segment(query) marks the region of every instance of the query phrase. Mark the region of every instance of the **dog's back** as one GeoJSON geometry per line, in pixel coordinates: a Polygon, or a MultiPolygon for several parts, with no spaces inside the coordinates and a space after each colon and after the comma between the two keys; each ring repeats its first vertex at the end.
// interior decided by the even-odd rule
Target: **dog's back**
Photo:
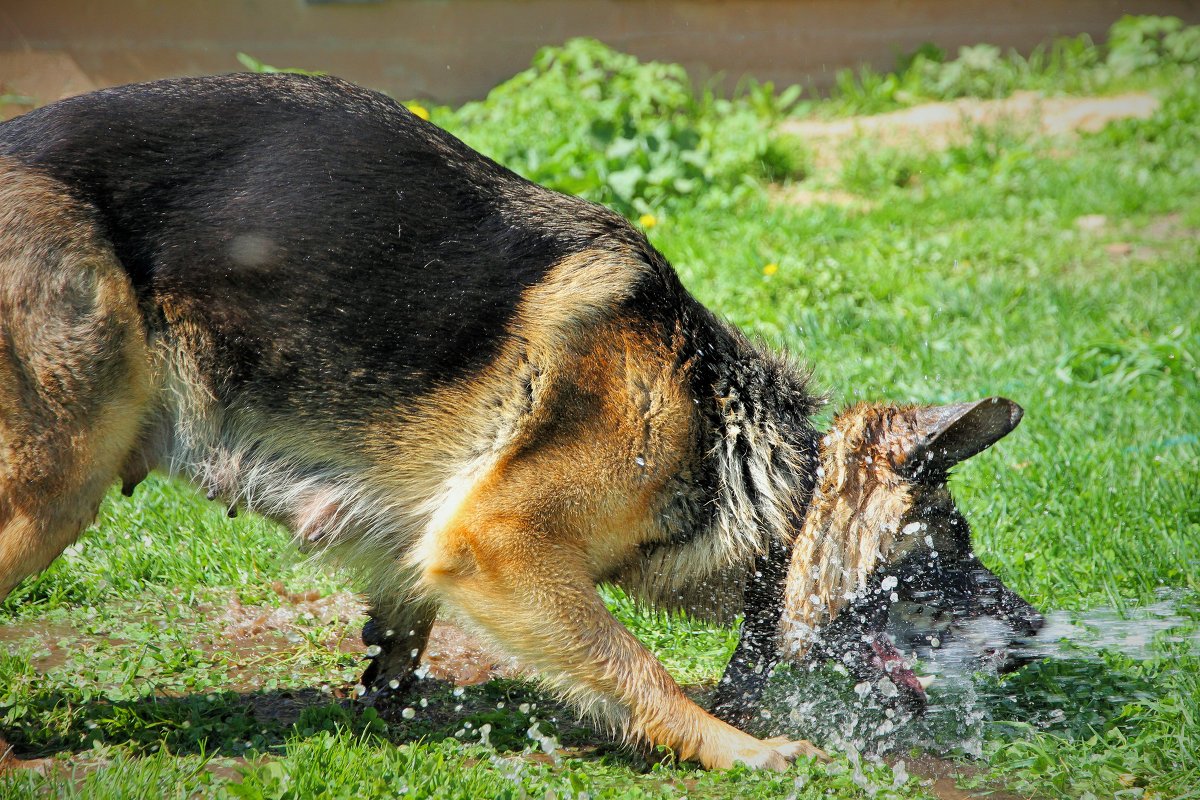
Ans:
{"type": "Polygon", "coordinates": [[[0,125],[0,152],[61,182],[82,202],[99,210],[103,229],[140,296],[159,306],[174,306],[207,336],[223,371],[213,388],[230,405],[247,392],[290,415],[313,390],[325,395],[331,379],[346,386],[345,394],[326,399],[328,412],[343,420],[366,400],[410,396],[470,374],[494,357],[525,289],[540,282],[564,257],[591,246],[644,250],[646,245],[620,219],[603,208],[532,185],[385,98],[333,78],[235,75],[212,79],[179,80],[112,89],[67,100],[0,125]]]}

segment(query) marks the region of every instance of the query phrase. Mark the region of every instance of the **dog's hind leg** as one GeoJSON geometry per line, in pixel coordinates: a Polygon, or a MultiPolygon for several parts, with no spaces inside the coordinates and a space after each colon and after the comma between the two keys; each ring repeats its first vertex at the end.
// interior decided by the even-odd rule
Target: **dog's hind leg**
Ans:
{"type": "Polygon", "coordinates": [[[436,605],[428,600],[408,599],[399,603],[376,600],[371,603],[370,618],[363,627],[362,636],[370,662],[361,679],[361,684],[365,687],[372,702],[386,702],[391,695],[403,693],[410,687],[417,667],[427,644],[437,610],[436,605]]]}
{"type": "Polygon", "coordinates": [[[22,579],[46,567],[92,520],[103,497],[138,438],[149,402],[151,369],[145,335],[132,285],[87,210],[53,182],[0,158],[0,599],[5,598],[22,579]]]}

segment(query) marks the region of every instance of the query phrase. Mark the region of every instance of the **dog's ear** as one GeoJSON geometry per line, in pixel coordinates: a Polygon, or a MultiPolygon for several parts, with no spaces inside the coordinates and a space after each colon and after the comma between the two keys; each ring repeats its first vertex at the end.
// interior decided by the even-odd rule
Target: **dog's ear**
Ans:
{"type": "Polygon", "coordinates": [[[915,434],[901,470],[907,477],[914,479],[945,474],[951,467],[984,450],[1009,433],[1017,426],[1023,415],[1023,409],[1011,400],[999,397],[991,397],[976,402],[939,406],[918,407],[909,411],[915,434]]]}

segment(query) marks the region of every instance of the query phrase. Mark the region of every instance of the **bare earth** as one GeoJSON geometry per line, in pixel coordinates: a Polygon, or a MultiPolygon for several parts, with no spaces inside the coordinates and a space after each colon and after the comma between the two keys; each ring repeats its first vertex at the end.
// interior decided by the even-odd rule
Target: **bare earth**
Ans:
{"type": "Polygon", "coordinates": [[[1107,97],[1046,97],[1036,92],[1018,92],[1008,98],[996,100],[965,98],[948,102],[929,103],[882,114],[833,120],[788,120],[781,124],[781,131],[807,139],[818,152],[856,136],[868,135],[887,145],[918,144],[925,147],[942,148],[966,138],[973,127],[1006,124],[1028,125],[1046,136],[1098,131],[1112,120],[1129,118],[1146,119],[1159,108],[1160,100],[1148,93],[1131,93],[1107,97]]]}
{"type": "MultiPolygon", "coordinates": [[[[1046,136],[1069,137],[1080,132],[1096,132],[1113,120],[1130,118],[1143,119],[1150,117],[1160,106],[1159,99],[1149,93],[1136,92],[1106,97],[1048,97],[1027,90],[997,101],[966,98],[948,102],[928,103],[888,113],[831,120],[796,119],[784,121],[780,126],[781,131],[804,139],[812,150],[816,167],[820,170],[835,170],[840,166],[843,146],[849,140],[866,137],[882,146],[941,149],[966,141],[975,128],[1008,125],[1046,136]]],[[[802,206],[831,205],[868,209],[872,206],[868,199],[840,190],[819,190],[792,186],[775,190],[776,200],[802,206]]]]}

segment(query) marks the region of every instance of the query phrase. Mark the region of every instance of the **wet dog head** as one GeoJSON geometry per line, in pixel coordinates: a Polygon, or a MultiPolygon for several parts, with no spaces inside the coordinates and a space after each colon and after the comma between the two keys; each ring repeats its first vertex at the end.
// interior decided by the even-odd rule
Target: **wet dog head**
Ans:
{"type": "Polygon", "coordinates": [[[998,397],[973,403],[931,407],[856,406],[840,413],[822,443],[819,482],[789,566],[782,631],[785,659],[802,662],[830,658],[841,661],[858,681],[871,681],[883,694],[915,707],[924,706],[924,682],[914,674],[904,652],[923,656],[954,641],[980,663],[1004,670],[1020,666],[1011,649],[1043,625],[1042,616],[981,563],[972,548],[969,526],[954,504],[947,485],[950,468],[985,449],[1014,429],[1023,416],[1019,405],[998,397]]]}

